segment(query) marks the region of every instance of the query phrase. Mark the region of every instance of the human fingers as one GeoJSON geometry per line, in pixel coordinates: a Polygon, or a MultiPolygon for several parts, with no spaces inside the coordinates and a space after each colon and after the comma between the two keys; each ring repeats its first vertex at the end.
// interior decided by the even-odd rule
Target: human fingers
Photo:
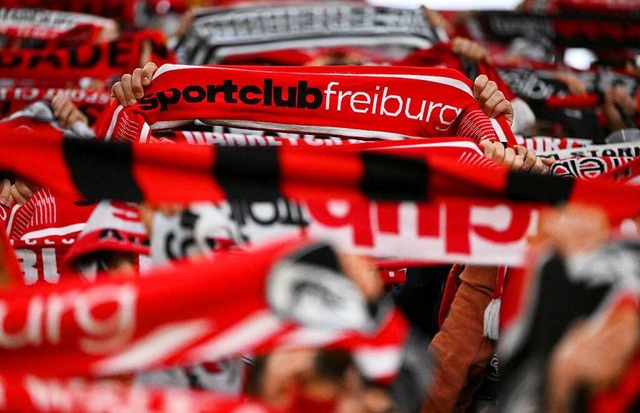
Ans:
{"type": "Polygon", "coordinates": [[[66,94],[62,92],[58,92],[51,101],[51,106],[53,110],[54,117],[59,117],[62,111],[67,105],[71,103],[70,99],[66,94]]]}
{"type": "Polygon", "coordinates": [[[541,157],[537,156],[536,156],[534,165],[529,169],[530,172],[535,173],[544,174],[548,173],[549,169],[549,167],[544,164],[541,157]]]}
{"type": "Polygon", "coordinates": [[[59,93],[55,95],[51,101],[51,105],[53,112],[54,116],[58,117],[60,107],[62,102],[63,97],[62,99],[63,94],[59,93]]]}
{"type": "Polygon", "coordinates": [[[147,62],[142,69],[141,77],[142,85],[144,86],[148,86],[151,82],[151,80],[153,76],[158,69],[158,66],[153,62],[147,62]]]}
{"type": "Polygon", "coordinates": [[[497,85],[496,83],[492,81],[488,81],[482,89],[479,94],[477,98],[479,102],[484,111],[484,108],[486,103],[497,90],[497,85]]]}
{"type": "Polygon", "coordinates": [[[473,94],[476,99],[479,99],[481,93],[489,81],[488,77],[485,75],[481,74],[474,80],[473,89],[473,94]]]}
{"type": "Polygon", "coordinates": [[[505,155],[506,154],[505,149],[502,143],[500,142],[495,142],[493,143],[495,150],[493,160],[498,163],[503,163],[505,155]]]}
{"type": "Polygon", "coordinates": [[[121,102],[125,106],[127,106],[135,104],[136,100],[134,96],[132,82],[132,78],[131,74],[124,74],[121,79],[121,84],[125,99],[126,104],[121,102]]]}
{"type": "Polygon", "coordinates": [[[88,124],[88,118],[79,109],[75,108],[74,109],[73,111],[72,111],[67,119],[67,127],[70,128],[77,122],[81,122],[85,124],[88,124]]]}
{"type": "Polygon", "coordinates": [[[10,207],[11,205],[11,186],[12,188],[11,182],[7,179],[2,179],[2,181],[0,181],[0,203],[6,207],[10,207]]]}
{"type": "Polygon", "coordinates": [[[483,110],[485,114],[490,117],[497,117],[503,113],[499,111],[508,111],[508,106],[503,102],[507,101],[503,93],[497,90],[485,101],[483,110]]]}
{"type": "Polygon", "coordinates": [[[126,96],[125,96],[123,88],[121,81],[118,81],[112,86],[111,93],[112,102],[116,98],[120,104],[125,105],[127,104],[126,96]]]}
{"type": "Polygon", "coordinates": [[[134,98],[138,100],[142,98],[144,94],[144,87],[142,83],[143,68],[138,68],[133,71],[132,76],[132,90],[134,98]]]}
{"type": "Polygon", "coordinates": [[[21,205],[23,205],[29,200],[23,196],[17,189],[14,184],[10,190],[10,194],[14,201],[21,205]]]}
{"type": "Polygon", "coordinates": [[[64,128],[70,127],[69,120],[75,108],[71,102],[65,102],[65,104],[60,108],[59,113],[56,117],[56,119],[60,125],[64,128]]]}
{"type": "Polygon", "coordinates": [[[525,171],[529,171],[535,166],[536,162],[536,156],[535,151],[529,149],[524,146],[520,145],[515,145],[514,149],[519,157],[521,157],[523,161],[521,170],[525,171]]]}
{"type": "MultiPolygon", "coordinates": [[[[515,152],[513,148],[507,148],[505,149],[504,150],[504,155],[501,163],[505,166],[512,169],[516,169],[516,159],[520,159],[520,162],[521,158],[517,157],[515,152]]],[[[520,165],[521,167],[521,162],[520,163],[519,167],[520,165]]]]}
{"type": "Polygon", "coordinates": [[[493,142],[488,140],[484,140],[479,144],[482,150],[486,157],[498,163],[502,163],[505,155],[505,150],[503,144],[500,142],[493,142]]]}
{"type": "Polygon", "coordinates": [[[463,46],[464,38],[460,37],[454,37],[451,41],[451,50],[455,53],[460,53],[460,50],[461,52],[463,46]]]}
{"type": "Polygon", "coordinates": [[[494,155],[495,149],[493,145],[493,142],[487,139],[486,139],[482,141],[481,141],[479,145],[482,150],[484,154],[487,158],[492,159],[493,155],[494,155]]]}
{"type": "Polygon", "coordinates": [[[467,53],[467,57],[474,61],[480,61],[487,58],[488,52],[486,48],[477,42],[473,41],[470,41],[468,46],[467,53]]]}

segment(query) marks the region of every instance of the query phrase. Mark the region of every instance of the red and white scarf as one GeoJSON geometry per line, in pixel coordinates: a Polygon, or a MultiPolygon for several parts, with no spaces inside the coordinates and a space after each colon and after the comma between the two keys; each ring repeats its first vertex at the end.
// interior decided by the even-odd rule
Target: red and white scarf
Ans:
{"type": "Polygon", "coordinates": [[[267,245],[238,254],[218,255],[214,258],[180,263],[170,268],[158,269],[149,277],[113,280],[103,279],[90,286],[79,280],[67,280],[59,284],[16,288],[1,295],[0,302],[6,311],[0,319],[0,356],[5,374],[31,373],[48,376],[84,375],[105,376],[175,365],[193,364],[266,351],[275,347],[300,347],[332,345],[362,352],[361,356],[385,357],[377,368],[365,372],[369,378],[387,378],[396,375],[402,362],[402,347],[409,334],[406,322],[396,310],[380,304],[377,318],[372,318],[365,301],[355,284],[337,269],[335,253],[326,245],[305,241],[288,240],[267,245]],[[338,299],[341,306],[331,305],[338,299]]]}
{"type": "MultiPolygon", "coordinates": [[[[483,235],[486,240],[520,242],[541,203],[582,202],[604,207],[614,221],[636,215],[640,204],[632,201],[640,196],[638,189],[603,180],[574,180],[512,172],[498,166],[459,162],[459,158],[426,153],[425,148],[413,148],[400,156],[356,150],[361,144],[351,145],[352,150],[315,149],[285,146],[273,147],[200,147],[192,145],[158,145],[102,143],[88,140],[80,141],[51,136],[24,136],[14,133],[12,138],[0,138],[0,146],[8,156],[0,158],[0,167],[39,182],[73,198],[185,203],[201,200],[221,201],[226,199],[253,202],[271,202],[283,198],[315,206],[309,211],[316,221],[331,229],[342,228],[343,232],[330,231],[347,239],[356,236],[361,246],[379,245],[381,251],[390,248],[412,250],[397,241],[394,234],[419,234],[439,240],[444,231],[438,224],[444,213],[436,206],[445,202],[447,214],[456,221],[445,232],[462,236],[476,246],[474,233],[483,235]],[[385,205],[382,212],[371,201],[418,202],[399,210],[396,205],[385,205]],[[388,242],[377,243],[378,232],[392,235],[388,242]],[[34,164],[28,166],[19,161],[27,154],[35,159],[34,164]],[[339,209],[332,209],[328,200],[344,201],[339,209]],[[514,227],[493,227],[494,222],[511,222],[514,227]],[[387,217],[376,224],[380,216],[387,217]],[[372,228],[378,228],[373,238],[372,228]],[[520,218],[507,220],[506,216],[520,218]]],[[[280,205],[278,215],[282,219],[290,214],[280,205]]],[[[522,256],[511,261],[493,263],[518,265],[522,256]]],[[[450,251],[470,251],[451,246],[450,251]]],[[[273,215],[275,206],[266,203],[273,215]]]]}
{"type": "MultiPolygon", "coordinates": [[[[57,197],[46,187],[42,187],[23,205],[14,203],[11,208],[0,205],[0,219],[4,224],[6,232],[20,262],[21,274],[20,284],[30,285],[39,282],[57,283],[63,274],[69,273],[70,269],[63,259],[78,234],[82,230],[92,208],[79,206],[72,200],[62,197],[57,197]]],[[[61,137],[68,132],[57,125],[50,107],[42,102],[38,102],[18,112],[0,123],[10,140],[17,132],[31,136],[42,134],[61,137]]],[[[82,123],[74,129],[87,134],[94,133],[82,123]]],[[[25,155],[22,162],[31,163],[31,156],[25,155]]]]}
{"type": "Polygon", "coordinates": [[[137,115],[141,115],[152,129],[172,128],[199,119],[212,124],[257,129],[321,134],[346,137],[396,139],[415,137],[463,136],[479,142],[486,139],[516,144],[515,139],[505,119],[486,117],[473,95],[471,82],[456,70],[430,68],[346,66],[340,67],[212,67],[164,65],[156,73],[144,97],[136,105],[123,109],[116,109],[105,131],[119,131],[119,124],[134,124],[126,132],[137,136],[144,127],[137,115]]]}

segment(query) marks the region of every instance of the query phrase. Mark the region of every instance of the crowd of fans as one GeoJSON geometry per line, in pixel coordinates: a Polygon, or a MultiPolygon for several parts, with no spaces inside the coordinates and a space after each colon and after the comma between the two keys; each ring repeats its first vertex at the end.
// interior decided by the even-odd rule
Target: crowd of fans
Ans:
{"type": "Polygon", "coordinates": [[[633,0],[526,0],[514,11],[439,12],[425,7],[413,10],[373,6],[360,1],[77,0],[57,2],[0,0],[0,149],[0,219],[5,227],[0,268],[0,410],[18,411],[386,412],[640,412],[640,242],[640,163],[640,77],[639,4],[633,0]],[[564,61],[566,51],[578,47],[590,51],[589,67],[575,68],[564,61]]]}

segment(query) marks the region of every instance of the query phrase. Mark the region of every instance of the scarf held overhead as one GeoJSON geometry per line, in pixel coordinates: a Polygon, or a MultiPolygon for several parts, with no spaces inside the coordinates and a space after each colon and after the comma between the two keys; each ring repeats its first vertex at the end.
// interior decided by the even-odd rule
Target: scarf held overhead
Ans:
{"type": "Polygon", "coordinates": [[[436,197],[454,197],[471,196],[508,202],[527,202],[531,205],[582,202],[603,207],[614,220],[636,215],[640,210],[638,188],[623,187],[614,182],[574,180],[510,171],[505,168],[479,164],[460,165],[457,158],[430,156],[418,151],[414,157],[396,156],[352,150],[348,152],[290,147],[204,147],[189,145],[156,145],[113,143],[74,139],[42,134],[35,136],[13,132],[11,136],[0,136],[0,145],[5,155],[0,160],[0,169],[49,187],[57,193],[88,200],[114,199],[126,201],[171,202],[183,203],[200,200],[242,199],[256,201],[270,201],[280,198],[297,200],[330,199],[389,201],[427,201],[436,197]],[[21,161],[27,157],[34,161],[28,165],[21,161]]]}
{"type": "Polygon", "coordinates": [[[19,374],[25,371],[46,376],[90,375],[103,376],[224,359],[267,351],[281,345],[295,347],[332,345],[371,355],[380,350],[379,357],[386,355],[382,368],[371,372],[370,379],[391,378],[397,374],[402,360],[403,345],[409,337],[408,324],[389,303],[376,303],[376,317],[371,316],[369,305],[354,282],[340,271],[337,254],[326,244],[289,239],[239,253],[222,255],[193,262],[177,263],[174,267],[155,270],[152,276],[133,279],[99,280],[90,286],[76,279],[57,284],[18,288],[0,297],[0,305],[3,311],[0,321],[0,356],[5,374],[19,374]],[[244,277],[236,277],[240,270],[244,277]]]}
{"type": "Polygon", "coordinates": [[[368,46],[393,45],[410,49],[427,47],[440,40],[441,36],[430,24],[421,10],[410,10],[368,6],[363,4],[330,2],[325,4],[313,3],[266,5],[256,5],[252,7],[217,7],[200,9],[196,13],[189,30],[176,49],[182,62],[192,64],[218,63],[225,57],[256,52],[268,52],[286,49],[306,49],[327,46],[349,46],[353,45],[368,46]]]}
{"type": "Polygon", "coordinates": [[[143,116],[152,129],[166,129],[189,123],[196,119],[218,125],[293,132],[320,133],[335,136],[394,139],[417,137],[463,136],[479,141],[487,139],[515,144],[515,139],[504,117],[492,119],[484,114],[473,95],[471,81],[455,70],[430,68],[345,66],[338,69],[331,67],[248,67],[163,65],[155,74],[150,86],[145,89],[146,95],[135,105],[128,109],[143,116]]]}

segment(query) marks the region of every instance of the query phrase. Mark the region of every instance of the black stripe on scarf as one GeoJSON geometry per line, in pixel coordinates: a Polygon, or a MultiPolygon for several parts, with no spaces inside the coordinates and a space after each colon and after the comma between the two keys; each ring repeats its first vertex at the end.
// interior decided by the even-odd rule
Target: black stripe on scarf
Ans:
{"type": "Polygon", "coordinates": [[[215,151],[215,159],[212,173],[217,182],[225,192],[228,199],[247,199],[257,201],[272,201],[282,196],[279,190],[280,179],[281,175],[278,152],[276,147],[232,147],[216,146],[215,151]]]}
{"type": "Polygon", "coordinates": [[[73,181],[79,192],[89,201],[98,201],[104,199],[114,199],[138,202],[143,200],[144,196],[133,175],[133,153],[131,145],[122,143],[114,143],[106,145],[95,140],[71,138],[63,138],[63,153],[73,181]]]}
{"type": "Polygon", "coordinates": [[[361,191],[371,199],[386,201],[427,201],[428,195],[429,167],[422,159],[408,158],[400,158],[379,154],[365,152],[360,155],[364,168],[364,173],[360,186],[361,191]]]}
{"type": "Polygon", "coordinates": [[[541,175],[530,173],[510,171],[508,175],[505,190],[505,194],[508,199],[523,201],[543,202],[550,204],[557,204],[566,202],[569,199],[576,180],[569,178],[564,178],[546,175],[541,175]]]}

